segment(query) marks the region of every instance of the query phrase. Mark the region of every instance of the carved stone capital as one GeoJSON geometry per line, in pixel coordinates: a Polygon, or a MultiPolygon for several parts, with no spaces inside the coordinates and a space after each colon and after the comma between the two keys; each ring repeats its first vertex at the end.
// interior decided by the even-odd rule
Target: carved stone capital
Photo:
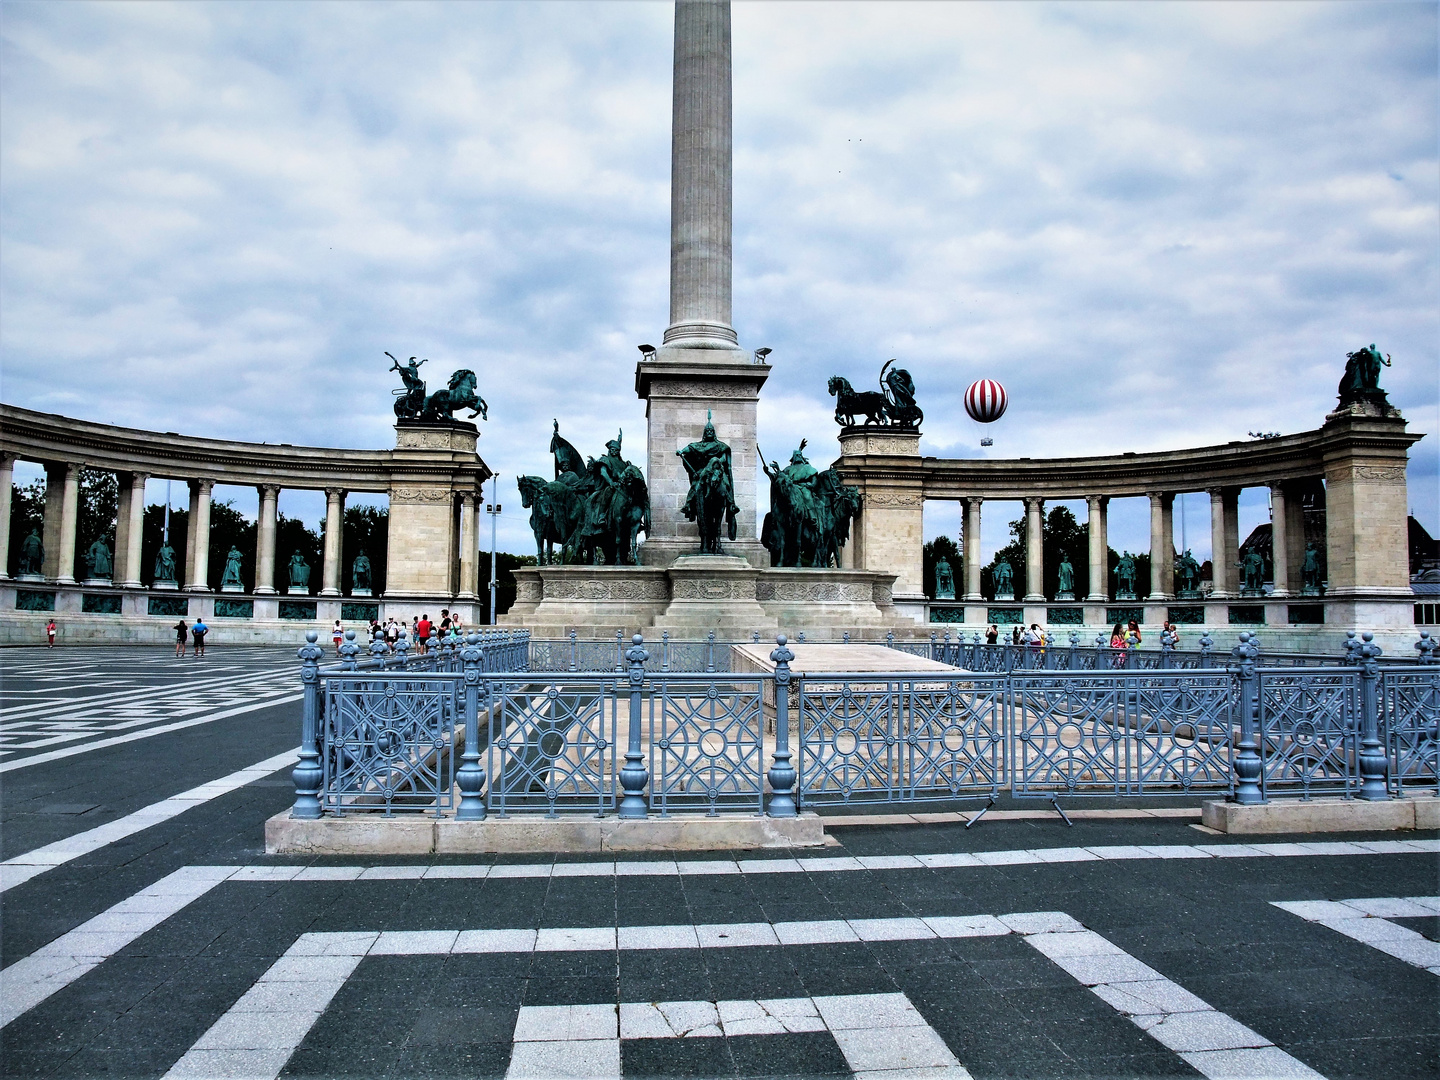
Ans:
{"type": "Polygon", "coordinates": [[[273,484],[262,484],[256,486],[262,500],[278,500],[278,495],[282,489],[281,485],[273,484]]]}

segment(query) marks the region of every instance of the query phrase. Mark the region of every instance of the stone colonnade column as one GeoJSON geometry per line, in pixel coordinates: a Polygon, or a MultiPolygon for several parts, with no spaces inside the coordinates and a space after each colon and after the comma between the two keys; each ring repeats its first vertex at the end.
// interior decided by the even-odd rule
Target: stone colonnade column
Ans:
{"type": "Polygon", "coordinates": [[[1287,597],[1291,595],[1289,587],[1289,569],[1286,500],[1284,486],[1280,481],[1270,483],[1271,501],[1273,590],[1272,595],[1276,597],[1287,597]]]}
{"type": "Polygon", "coordinates": [[[13,468],[16,458],[7,455],[0,457],[0,580],[8,580],[8,551],[10,539],[10,529],[12,498],[13,468]]]}
{"type": "Polygon", "coordinates": [[[1108,497],[1095,495],[1086,496],[1088,514],[1089,586],[1088,601],[1100,603],[1108,602],[1108,497]]]}
{"type": "Polygon", "coordinates": [[[260,485],[258,489],[259,495],[259,516],[257,534],[257,553],[254,591],[256,595],[275,595],[274,577],[277,529],[279,485],[260,485]]]}
{"type": "Polygon", "coordinates": [[[464,493],[461,497],[461,514],[459,544],[460,550],[460,580],[458,594],[459,599],[475,599],[477,595],[477,554],[478,550],[477,531],[477,496],[473,493],[464,493]]]}
{"type": "Polygon", "coordinates": [[[673,74],[670,323],[664,334],[663,343],[733,348],[738,338],[731,324],[732,156],[731,20],[729,2],[691,0],[675,5],[673,74]]]}
{"type": "Polygon", "coordinates": [[[1173,599],[1173,493],[1149,493],[1151,518],[1150,557],[1150,600],[1159,602],[1173,599]]]}
{"type": "Polygon", "coordinates": [[[1043,512],[1044,500],[1040,498],[1025,498],[1027,519],[1026,571],[1027,577],[1024,602],[1044,602],[1043,553],[1043,512]]]}
{"type": "Polygon", "coordinates": [[[965,578],[963,600],[969,602],[981,602],[983,598],[981,591],[981,524],[983,498],[971,497],[964,501],[964,570],[965,578]]]}
{"type": "Polygon", "coordinates": [[[142,585],[143,527],[147,474],[136,472],[129,474],[126,484],[122,488],[122,497],[117,516],[116,557],[115,582],[124,587],[138,588],[142,585]]]}
{"type": "Polygon", "coordinates": [[[186,591],[209,592],[208,577],[211,500],[215,480],[203,478],[190,481],[190,501],[187,552],[186,591]]]}
{"type": "Polygon", "coordinates": [[[43,572],[45,577],[62,584],[74,584],[74,565],[78,516],[78,485],[80,465],[73,463],[46,464],[47,481],[44,520],[44,557],[43,572]]]}
{"type": "Polygon", "coordinates": [[[324,552],[321,596],[340,596],[343,518],[345,490],[336,488],[326,488],[325,492],[327,501],[324,552]]]}
{"type": "Polygon", "coordinates": [[[1213,597],[1219,599],[1233,598],[1236,594],[1238,550],[1238,490],[1233,488],[1208,489],[1211,500],[1211,529],[1213,597]]]}

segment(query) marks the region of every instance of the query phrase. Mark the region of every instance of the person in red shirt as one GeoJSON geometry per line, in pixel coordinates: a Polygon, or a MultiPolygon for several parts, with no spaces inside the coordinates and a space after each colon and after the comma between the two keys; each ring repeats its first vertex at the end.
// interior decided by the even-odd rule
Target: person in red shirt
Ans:
{"type": "Polygon", "coordinates": [[[428,643],[431,633],[431,624],[428,619],[428,614],[423,614],[418,622],[416,627],[418,650],[418,654],[422,655],[426,653],[428,649],[428,643]]]}
{"type": "Polygon", "coordinates": [[[52,618],[46,627],[46,631],[48,643],[47,647],[54,648],[57,630],[56,622],[52,618]]]}

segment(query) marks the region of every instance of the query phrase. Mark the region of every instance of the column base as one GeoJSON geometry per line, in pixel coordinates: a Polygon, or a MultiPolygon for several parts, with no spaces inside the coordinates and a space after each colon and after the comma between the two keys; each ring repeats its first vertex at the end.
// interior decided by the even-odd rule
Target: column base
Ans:
{"type": "Polygon", "coordinates": [[[1085,597],[1085,602],[1092,604],[1108,604],[1110,601],[1107,594],[1095,594],[1093,593],[1085,597]]]}
{"type": "Polygon", "coordinates": [[[272,587],[256,587],[254,590],[254,595],[259,596],[270,596],[277,595],[277,590],[272,587]]]}
{"type": "Polygon", "coordinates": [[[966,593],[961,597],[962,601],[968,604],[983,604],[985,601],[983,595],[978,593],[966,593]]]}
{"type": "Polygon", "coordinates": [[[1174,594],[1166,592],[1151,592],[1148,598],[1148,602],[1159,603],[1167,603],[1173,601],[1175,598],[1174,594]]]}
{"type": "Polygon", "coordinates": [[[192,593],[209,593],[213,591],[208,585],[186,585],[184,591],[192,593]]]}
{"type": "Polygon", "coordinates": [[[478,599],[478,594],[470,591],[462,591],[457,594],[456,599],[464,601],[473,601],[478,599]]]}
{"type": "Polygon", "coordinates": [[[320,597],[339,597],[341,594],[338,588],[334,588],[332,589],[322,589],[317,595],[320,597]]]}
{"type": "Polygon", "coordinates": [[[1029,604],[1043,604],[1047,603],[1047,598],[1042,594],[1026,594],[1023,598],[1023,602],[1029,604]]]}

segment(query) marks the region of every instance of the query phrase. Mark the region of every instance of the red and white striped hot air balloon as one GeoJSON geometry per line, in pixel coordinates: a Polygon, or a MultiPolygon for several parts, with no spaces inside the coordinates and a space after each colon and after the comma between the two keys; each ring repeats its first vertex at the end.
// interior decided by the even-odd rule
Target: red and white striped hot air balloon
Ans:
{"type": "Polygon", "coordinates": [[[972,383],[965,393],[964,402],[967,414],[975,421],[988,424],[997,420],[1006,412],[1008,397],[1004,387],[998,381],[983,379],[972,383]]]}

